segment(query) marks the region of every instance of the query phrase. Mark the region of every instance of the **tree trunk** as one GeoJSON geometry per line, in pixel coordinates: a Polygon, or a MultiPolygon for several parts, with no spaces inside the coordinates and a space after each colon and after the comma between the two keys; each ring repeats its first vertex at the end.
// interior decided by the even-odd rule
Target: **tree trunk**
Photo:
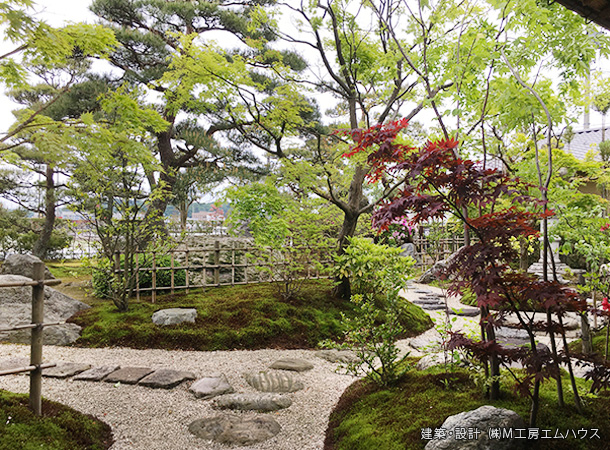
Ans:
{"type": "Polygon", "coordinates": [[[56,202],[54,178],[54,168],[47,163],[45,177],[45,214],[43,227],[38,239],[35,243],[33,247],[32,253],[41,259],[46,259],[49,248],[51,237],[54,227],[56,216],[56,202]]]}

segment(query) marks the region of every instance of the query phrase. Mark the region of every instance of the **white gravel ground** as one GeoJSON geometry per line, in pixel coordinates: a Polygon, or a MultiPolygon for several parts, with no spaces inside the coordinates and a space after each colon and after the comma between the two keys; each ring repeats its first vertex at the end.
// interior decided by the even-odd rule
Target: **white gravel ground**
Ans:
{"type": "MultiPolygon", "coordinates": [[[[269,365],[280,357],[302,358],[314,363],[314,369],[296,375],[305,383],[305,390],[290,394],[294,404],[287,409],[272,414],[283,430],[272,439],[256,445],[238,448],[246,450],[310,450],[322,448],[329,415],[342,393],[356,378],[334,372],[337,366],[314,356],[313,351],[297,350],[222,351],[208,352],[152,350],[138,350],[122,348],[90,349],[44,346],[44,360],[50,362],[80,362],[98,366],[111,364],[192,371],[199,377],[223,372],[237,392],[257,392],[244,381],[243,373],[268,369],[269,365]]],[[[192,449],[225,450],[230,447],[197,438],[189,433],[187,427],[195,419],[214,416],[223,413],[212,409],[209,400],[196,399],[188,390],[189,382],[171,390],[155,389],[130,385],[115,386],[111,383],[64,380],[43,378],[43,396],[97,417],[112,425],[115,441],[112,450],[136,449],[143,450],[188,450],[192,449]]],[[[22,375],[0,376],[0,389],[25,393],[29,390],[29,377],[22,375]]],[[[0,346],[0,359],[19,357],[29,358],[29,346],[5,344],[0,346]]],[[[235,412],[246,417],[253,417],[262,413],[235,412]]]]}

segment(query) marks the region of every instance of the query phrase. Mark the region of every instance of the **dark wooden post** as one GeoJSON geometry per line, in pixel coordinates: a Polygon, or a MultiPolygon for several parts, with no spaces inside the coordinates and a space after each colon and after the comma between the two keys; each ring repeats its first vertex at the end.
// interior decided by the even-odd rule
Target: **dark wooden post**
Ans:
{"type": "Polygon", "coordinates": [[[214,247],[214,283],[217,287],[218,286],[220,285],[220,242],[219,240],[215,240],[214,247]]]}
{"type": "Polygon", "coordinates": [[[152,252],[152,303],[156,303],[156,252],[152,252]]]}
{"type": "Polygon", "coordinates": [[[174,255],[174,251],[172,250],[170,251],[171,263],[171,294],[174,294],[174,290],[175,284],[174,280],[175,276],[175,272],[174,255]]]}
{"type": "Polygon", "coordinates": [[[185,251],[185,268],[186,266],[185,273],[186,295],[187,294],[189,293],[189,252],[188,247],[185,251]]]}
{"type": "Polygon", "coordinates": [[[38,324],[31,332],[31,351],[30,366],[38,366],[30,372],[30,383],[29,406],[36,416],[42,415],[41,395],[42,381],[42,370],[40,366],[42,363],[43,326],[41,325],[44,321],[44,263],[34,263],[33,270],[33,279],[40,283],[32,288],[32,324],[38,324]]]}

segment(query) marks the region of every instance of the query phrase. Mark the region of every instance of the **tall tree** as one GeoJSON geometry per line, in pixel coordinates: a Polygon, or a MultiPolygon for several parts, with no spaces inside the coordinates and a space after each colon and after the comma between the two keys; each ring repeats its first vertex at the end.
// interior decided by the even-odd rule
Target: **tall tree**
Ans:
{"type": "MultiPolygon", "coordinates": [[[[249,14],[255,5],[268,5],[269,0],[245,1],[219,1],[169,2],[157,0],[95,0],[90,9],[113,29],[121,45],[109,60],[123,72],[123,80],[158,94],[156,106],[169,125],[166,129],[155,133],[154,153],[162,166],[157,176],[149,173],[149,181],[170,193],[176,183],[178,173],[184,169],[201,165],[214,165],[229,158],[235,161],[243,160],[245,165],[256,165],[256,159],[245,147],[231,146],[230,151],[220,152],[222,145],[206,145],[220,134],[234,130],[243,124],[242,120],[227,121],[224,112],[232,107],[231,99],[223,94],[240,80],[247,80],[252,89],[256,90],[249,72],[254,64],[265,65],[270,61],[255,56],[257,52],[247,45],[268,34],[265,27],[252,28],[249,14]],[[215,46],[208,36],[232,41],[242,49],[228,52],[215,46]],[[195,79],[204,84],[205,88],[194,91],[195,79]],[[192,62],[198,58],[205,60],[198,66],[192,62]],[[193,53],[196,46],[200,46],[205,50],[193,53]],[[255,58],[250,65],[243,62],[255,58]]],[[[171,196],[165,195],[156,198],[148,212],[158,217],[163,214],[171,196]]]]}

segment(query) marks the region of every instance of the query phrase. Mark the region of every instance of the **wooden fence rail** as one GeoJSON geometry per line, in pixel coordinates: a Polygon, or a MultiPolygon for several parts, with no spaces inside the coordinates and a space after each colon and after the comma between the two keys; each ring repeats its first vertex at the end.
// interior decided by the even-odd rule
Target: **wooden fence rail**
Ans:
{"type": "MultiPolygon", "coordinates": [[[[233,240],[230,246],[221,246],[220,240],[216,240],[212,246],[197,248],[175,249],[162,253],[165,257],[163,265],[159,265],[160,260],[158,252],[139,252],[134,255],[134,275],[133,291],[138,301],[141,294],[151,292],[152,302],[156,302],[156,293],[162,291],[169,291],[173,293],[177,290],[184,290],[188,293],[190,289],[213,287],[251,284],[272,281],[271,276],[266,277],[257,269],[266,265],[256,260],[259,249],[250,244],[237,246],[233,240]],[[169,285],[161,286],[159,282],[159,277],[162,272],[169,272],[169,285]],[[150,287],[140,287],[142,277],[145,273],[150,273],[150,287]],[[183,284],[177,284],[177,275],[183,273],[184,279],[183,284]]],[[[302,277],[316,279],[323,276],[311,261],[304,261],[302,277]]],[[[114,259],[113,270],[115,274],[122,274],[126,272],[123,266],[124,255],[117,252],[114,259]]],[[[329,256],[308,253],[314,260],[328,266],[331,260],[329,256]]],[[[290,263],[275,262],[265,264],[271,269],[284,266],[290,263]]]]}
{"type": "Polygon", "coordinates": [[[32,286],[32,315],[31,324],[18,325],[10,328],[0,329],[0,332],[10,331],[24,329],[31,329],[31,339],[30,362],[29,366],[8,369],[0,371],[0,376],[20,373],[25,372],[30,372],[29,406],[36,416],[40,416],[42,412],[41,394],[42,388],[42,369],[53,367],[57,364],[51,363],[42,363],[43,338],[42,333],[44,327],[62,324],[62,322],[44,323],[44,287],[60,284],[60,280],[44,280],[44,264],[40,262],[33,265],[33,281],[27,282],[20,282],[0,284],[0,288],[21,287],[32,286]]]}

